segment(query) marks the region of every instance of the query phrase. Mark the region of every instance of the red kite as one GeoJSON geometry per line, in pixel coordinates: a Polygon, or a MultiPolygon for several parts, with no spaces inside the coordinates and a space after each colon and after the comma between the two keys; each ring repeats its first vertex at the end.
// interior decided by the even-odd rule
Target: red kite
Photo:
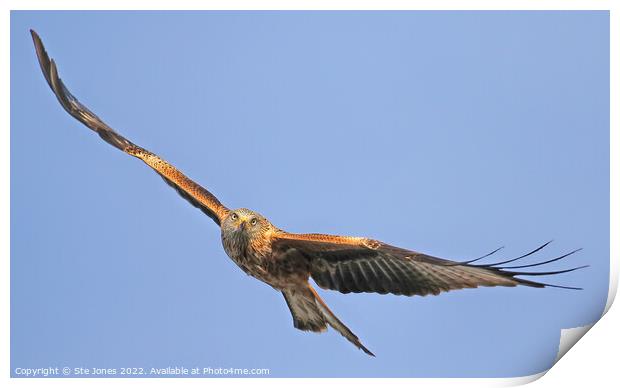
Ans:
{"type": "Polygon", "coordinates": [[[116,132],[75,98],[59,78],[55,62],[49,58],[38,35],[31,30],[40,66],[47,81],[63,108],[71,115],[99,135],[104,141],[147,164],[184,198],[202,211],[220,226],[222,243],[226,254],[247,274],[266,283],[282,293],[292,314],[294,327],[300,330],[316,332],[325,331],[329,325],[367,354],[374,356],[360,341],[358,337],[337,318],[308,282],[311,277],[321,288],[348,293],[369,292],[413,296],[436,295],[444,291],[483,286],[504,286],[513,287],[519,285],[541,288],[546,286],[573,289],[577,288],[554,285],[517,278],[521,275],[551,275],[573,271],[585,266],[556,271],[540,272],[523,272],[518,269],[550,263],[564,258],[577,250],[556,258],[530,265],[502,266],[533,254],[544,248],[548,243],[520,257],[492,264],[471,264],[481,258],[464,262],[456,262],[393,246],[373,239],[319,234],[293,234],[278,228],[262,215],[244,208],[232,210],[223,205],[214,195],[155,154],[135,144],[116,132]]]}

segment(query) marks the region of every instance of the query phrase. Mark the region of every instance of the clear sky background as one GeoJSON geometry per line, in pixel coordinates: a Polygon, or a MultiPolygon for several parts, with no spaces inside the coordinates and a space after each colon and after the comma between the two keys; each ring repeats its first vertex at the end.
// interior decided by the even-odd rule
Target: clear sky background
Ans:
{"type": "Polygon", "coordinates": [[[11,367],[204,367],[271,368],[271,376],[514,376],[536,373],[553,365],[561,329],[591,323],[601,315],[607,296],[609,272],[609,27],[608,12],[98,12],[13,12],[11,20],[11,367]],[[281,294],[242,273],[224,254],[217,225],[182,199],[145,165],[107,145],[63,111],[46,84],[37,64],[28,28],[37,29],[71,91],[104,120],[133,141],[159,154],[217,195],[228,207],[251,207],[285,230],[368,236],[396,245],[451,259],[467,260],[506,244],[497,260],[518,256],[553,238],[555,243],[533,260],[551,258],[581,246],[585,250],[563,262],[544,267],[551,270],[590,263],[591,268],[542,280],[586,288],[582,291],[525,288],[487,288],[452,292],[429,298],[319,291],[338,315],[378,357],[368,357],[333,331],[320,335],[296,331],[281,294]]]}

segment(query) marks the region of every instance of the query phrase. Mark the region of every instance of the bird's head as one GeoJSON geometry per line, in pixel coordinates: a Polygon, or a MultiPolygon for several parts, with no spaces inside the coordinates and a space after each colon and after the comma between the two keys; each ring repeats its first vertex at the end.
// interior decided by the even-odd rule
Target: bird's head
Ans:
{"type": "Polygon", "coordinates": [[[222,233],[232,236],[249,239],[261,236],[271,227],[271,223],[261,215],[249,209],[242,208],[233,210],[224,219],[221,225],[222,233]]]}

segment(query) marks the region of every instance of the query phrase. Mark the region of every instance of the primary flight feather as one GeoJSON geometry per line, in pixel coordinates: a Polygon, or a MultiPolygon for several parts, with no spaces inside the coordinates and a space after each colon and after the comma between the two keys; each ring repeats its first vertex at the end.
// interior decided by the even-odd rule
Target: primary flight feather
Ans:
{"type": "Polygon", "coordinates": [[[351,330],[337,318],[308,282],[311,277],[321,288],[348,293],[370,292],[412,296],[436,295],[444,291],[483,286],[516,286],[574,288],[537,282],[515,277],[521,275],[552,275],[576,270],[585,266],[558,271],[536,272],[523,272],[518,270],[561,260],[575,251],[550,260],[528,265],[501,266],[534,254],[545,247],[548,243],[520,257],[491,264],[472,264],[477,261],[494,253],[466,262],[451,261],[393,246],[368,238],[338,236],[319,234],[294,234],[281,230],[260,214],[244,208],[233,210],[227,208],[211,193],[155,154],[135,144],[116,132],[75,98],[60,79],[55,62],[50,59],[37,32],[30,30],[43,75],[62,106],[69,114],[97,133],[106,142],[126,153],[143,161],[158,174],[184,198],[201,210],[220,226],[222,244],[227,255],[247,274],[264,282],[282,293],[292,314],[294,327],[304,331],[323,332],[330,326],[367,354],[374,356],[351,330]]]}

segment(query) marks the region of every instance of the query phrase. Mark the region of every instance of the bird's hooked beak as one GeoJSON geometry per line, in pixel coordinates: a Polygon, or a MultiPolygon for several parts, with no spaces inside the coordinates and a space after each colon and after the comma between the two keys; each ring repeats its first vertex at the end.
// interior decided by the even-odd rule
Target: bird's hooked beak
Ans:
{"type": "Polygon", "coordinates": [[[247,223],[245,220],[241,222],[240,223],[238,227],[239,230],[241,231],[245,231],[247,223]]]}

